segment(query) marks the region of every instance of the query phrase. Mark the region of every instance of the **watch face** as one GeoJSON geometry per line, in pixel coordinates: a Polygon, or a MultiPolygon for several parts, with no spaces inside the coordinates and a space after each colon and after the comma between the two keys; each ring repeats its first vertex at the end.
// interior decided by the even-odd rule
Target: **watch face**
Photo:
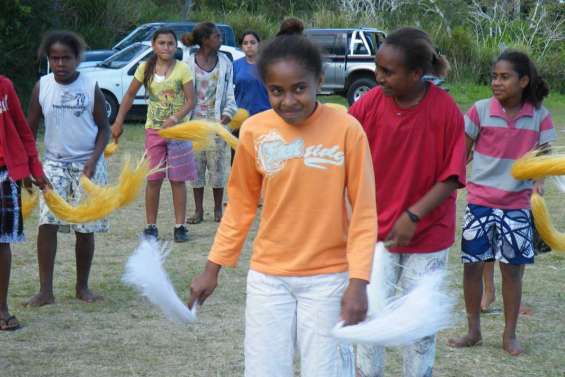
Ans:
{"type": "Polygon", "coordinates": [[[416,223],[420,221],[420,218],[415,214],[408,210],[406,210],[406,212],[408,215],[411,221],[415,222],[416,223]]]}

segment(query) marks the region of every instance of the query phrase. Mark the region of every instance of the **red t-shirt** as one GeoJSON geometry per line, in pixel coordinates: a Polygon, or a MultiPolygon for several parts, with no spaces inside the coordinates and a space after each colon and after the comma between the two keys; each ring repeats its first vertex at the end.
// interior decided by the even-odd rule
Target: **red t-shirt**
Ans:
{"type": "MultiPolygon", "coordinates": [[[[403,109],[398,106],[392,97],[385,96],[379,86],[367,93],[349,109],[350,114],[360,121],[367,134],[371,150],[375,175],[377,211],[378,215],[378,240],[384,240],[399,217],[405,210],[418,201],[438,182],[446,181],[449,177],[456,177],[461,187],[465,186],[466,166],[466,154],[463,116],[454,101],[445,91],[430,84],[427,94],[417,106],[409,109],[403,109]]],[[[455,237],[455,211],[456,191],[417,224],[416,233],[408,247],[392,248],[391,252],[407,252],[422,253],[439,251],[452,245],[455,237]]]]}

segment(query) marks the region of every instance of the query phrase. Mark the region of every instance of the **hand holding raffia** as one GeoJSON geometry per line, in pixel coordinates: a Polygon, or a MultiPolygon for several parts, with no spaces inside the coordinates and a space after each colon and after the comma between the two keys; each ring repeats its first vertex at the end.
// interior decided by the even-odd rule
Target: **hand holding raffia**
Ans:
{"type": "Polygon", "coordinates": [[[188,122],[182,123],[175,126],[158,130],[159,135],[167,139],[191,141],[194,150],[198,151],[207,149],[212,145],[214,133],[223,138],[231,147],[235,149],[239,140],[220,124],[215,122],[211,122],[206,120],[193,120],[188,122]]]}
{"type": "Polygon", "coordinates": [[[249,112],[245,109],[241,108],[239,108],[234,115],[228,125],[231,129],[239,129],[244,121],[250,116],[249,112]]]}
{"type": "Polygon", "coordinates": [[[39,196],[36,190],[29,191],[24,187],[21,192],[21,206],[22,216],[25,221],[28,218],[32,211],[37,205],[39,200],[39,196]]]}
{"type": "MultiPolygon", "coordinates": [[[[565,155],[559,153],[550,155],[544,154],[545,150],[535,150],[529,152],[519,159],[513,164],[511,172],[513,177],[518,180],[539,179],[549,176],[558,176],[565,175],[565,155]]],[[[559,232],[553,224],[544,198],[534,191],[530,200],[534,224],[540,236],[544,242],[557,252],[565,253],[565,233],[559,232]]],[[[557,180],[558,188],[561,181],[557,180]]]]}
{"type": "Polygon", "coordinates": [[[112,142],[108,144],[104,150],[104,157],[107,159],[111,156],[116,152],[118,148],[118,144],[114,143],[116,142],[112,142]]]}

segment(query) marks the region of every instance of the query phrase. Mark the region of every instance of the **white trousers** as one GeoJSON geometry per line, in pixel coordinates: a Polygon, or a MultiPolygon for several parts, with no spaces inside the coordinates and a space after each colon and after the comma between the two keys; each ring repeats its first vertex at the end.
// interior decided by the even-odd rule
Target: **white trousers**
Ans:
{"type": "MultiPolygon", "coordinates": [[[[421,276],[431,272],[445,269],[447,264],[448,248],[432,253],[392,253],[385,251],[382,268],[385,298],[391,298],[397,294],[401,295],[410,291],[421,276]]],[[[435,354],[435,335],[423,338],[411,345],[403,347],[403,372],[405,377],[432,377],[435,354]]],[[[384,377],[384,364],[385,352],[384,347],[368,345],[358,345],[357,350],[357,377],[384,377]]]]}
{"type": "Polygon", "coordinates": [[[245,377],[294,377],[294,353],[296,346],[299,350],[302,377],[349,377],[354,375],[354,359],[352,347],[347,344],[340,344],[331,336],[330,331],[340,319],[341,299],[348,284],[348,273],[340,273],[300,277],[274,276],[250,270],[247,279],[246,319],[245,340],[245,377]]]}

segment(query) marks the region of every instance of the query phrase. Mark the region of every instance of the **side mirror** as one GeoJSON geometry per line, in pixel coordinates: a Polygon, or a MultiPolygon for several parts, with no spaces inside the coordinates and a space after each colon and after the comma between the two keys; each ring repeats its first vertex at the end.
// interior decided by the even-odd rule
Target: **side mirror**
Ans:
{"type": "Polygon", "coordinates": [[[133,76],[135,73],[140,63],[139,62],[135,64],[128,70],[127,74],[130,76],[133,76]]]}

